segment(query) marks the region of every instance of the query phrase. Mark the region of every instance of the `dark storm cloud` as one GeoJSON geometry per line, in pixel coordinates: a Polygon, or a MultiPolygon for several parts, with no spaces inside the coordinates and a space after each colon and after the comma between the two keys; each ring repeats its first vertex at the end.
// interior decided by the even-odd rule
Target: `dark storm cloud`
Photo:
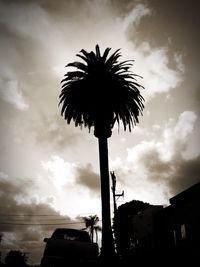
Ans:
{"type": "Polygon", "coordinates": [[[176,168],[176,172],[169,180],[169,186],[171,187],[173,195],[174,194],[176,194],[188,188],[192,185],[198,183],[196,182],[200,182],[200,156],[196,157],[197,158],[186,160],[180,160],[174,161],[174,168],[176,168]]]}
{"type": "Polygon", "coordinates": [[[89,164],[85,166],[87,167],[77,168],[77,180],[75,181],[81,185],[86,187],[92,191],[94,192],[94,191],[99,193],[100,191],[100,178],[98,174],[93,171],[92,166],[93,165],[89,164]]]}
{"type": "Polygon", "coordinates": [[[139,26],[137,34],[138,34],[138,41],[144,40],[148,40],[152,45],[160,46],[164,46],[169,43],[169,38],[173,38],[171,40],[173,48],[178,51],[180,50],[185,52],[189,56],[193,55],[193,59],[195,60],[194,55],[197,47],[200,40],[200,34],[198,30],[200,26],[199,14],[199,10],[200,4],[198,0],[190,0],[192,1],[184,0],[165,1],[155,0],[145,0],[140,2],[147,5],[154,11],[150,20],[149,17],[144,18],[139,26]],[[190,50],[191,46],[195,49],[190,50]]]}
{"type": "Polygon", "coordinates": [[[142,163],[144,164],[147,169],[149,174],[154,181],[158,181],[159,179],[163,179],[162,173],[163,174],[170,173],[171,165],[169,162],[161,161],[159,153],[155,150],[153,149],[149,151],[144,155],[141,158],[142,163]]]}
{"type": "Polygon", "coordinates": [[[166,47],[169,59],[169,65],[176,69],[175,62],[173,59],[174,55],[181,57],[184,64],[184,82],[171,93],[176,102],[169,109],[169,113],[171,108],[175,111],[181,108],[190,109],[195,108],[196,112],[200,112],[199,106],[196,102],[200,101],[199,89],[200,85],[199,70],[199,60],[197,54],[199,49],[200,37],[200,22],[199,18],[200,2],[197,0],[190,0],[192,1],[184,0],[166,1],[154,0],[143,0],[142,3],[147,5],[152,11],[151,16],[146,16],[137,27],[137,32],[129,31],[128,34],[130,39],[135,41],[139,45],[143,42],[148,42],[152,47],[166,47]]]}
{"type": "MultiPolygon", "coordinates": [[[[17,223],[40,223],[41,217],[34,216],[41,213],[41,215],[48,214],[53,216],[57,215],[56,219],[60,218],[64,218],[69,221],[71,218],[62,216],[58,213],[47,203],[34,203],[34,199],[29,203],[24,203],[24,199],[28,196],[31,200],[31,196],[30,189],[34,187],[34,183],[27,178],[28,181],[25,180],[21,181],[17,181],[20,179],[15,178],[16,181],[13,181],[14,178],[10,179],[6,178],[1,178],[0,183],[0,195],[1,223],[9,221],[11,224],[1,224],[1,231],[14,231],[18,228],[17,223]],[[14,215],[22,215],[19,217],[14,215]],[[27,213],[29,215],[26,217],[27,213]],[[14,222],[12,225],[12,220],[14,222]]],[[[42,218],[44,224],[48,223],[49,217],[45,218],[46,217],[42,218]]],[[[49,228],[45,226],[41,226],[40,228],[44,227],[43,231],[44,230],[49,228]]]]}
{"type": "MultiPolygon", "coordinates": [[[[83,19],[87,16],[88,18],[92,16],[94,11],[98,16],[98,10],[102,8],[98,5],[100,4],[95,1],[89,0],[66,0],[68,1],[62,0],[57,1],[51,0],[28,0],[30,1],[22,0],[9,0],[7,1],[1,0],[2,3],[12,7],[12,6],[31,7],[35,8],[35,7],[39,8],[47,13],[52,17],[54,17],[55,21],[62,21],[63,19],[68,22],[68,18],[72,18],[72,16],[75,20],[74,23],[81,22],[79,21],[83,19]]],[[[109,7],[112,5],[113,9],[116,6],[112,4],[112,2],[108,0],[109,1],[103,1],[102,0],[101,5],[109,7]]],[[[102,16],[100,13],[99,15],[102,16]]]]}
{"type": "Polygon", "coordinates": [[[162,183],[166,184],[168,188],[170,193],[172,196],[188,188],[192,185],[200,181],[200,156],[195,157],[191,159],[185,159],[180,155],[184,150],[185,146],[177,145],[175,143],[176,150],[175,155],[168,161],[162,160],[159,154],[156,150],[152,150],[147,153],[140,158],[145,167],[148,174],[148,179],[150,179],[153,183],[157,184],[162,183]]]}
{"type": "Polygon", "coordinates": [[[28,179],[20,182],[16,177],[15,181],[1,174],[2,178],[0,180],[0,231],[3,240],[1,246],[1,250],[4,257],[9,250],[22,250],[26,252],[30,252],[29,257],[34,262],[39,262],[44,249],[43,238],[50,236],[53,230],[58,227],[72,227],[79,228],[84,225],[78,223],[74,220],[67,216],[62,216],[46,203],[23,203],[23,198],[28,196],[31,198],[29,191],[30,187],[34,187],[34,183],[28,179]]]}

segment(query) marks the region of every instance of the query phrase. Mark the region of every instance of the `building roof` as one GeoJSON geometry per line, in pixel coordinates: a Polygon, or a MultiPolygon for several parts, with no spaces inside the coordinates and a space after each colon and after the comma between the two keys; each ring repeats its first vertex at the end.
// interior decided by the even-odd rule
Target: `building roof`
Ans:
{"type": "Polygon", "coordinates": [[[175,205],[180,204],[187,201],[187,202],[191,200],[195,200],[199,199],[200,201],[200,182],[196,184],[185,190],[173,197],[169,200],[171,205],[175,205]]]}

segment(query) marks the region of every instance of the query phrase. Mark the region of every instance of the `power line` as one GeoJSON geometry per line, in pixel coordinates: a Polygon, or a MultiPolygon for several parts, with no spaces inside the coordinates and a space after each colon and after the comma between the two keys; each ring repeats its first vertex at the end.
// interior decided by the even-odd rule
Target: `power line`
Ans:
{"type": "MultiPolygon", "coordinates": [[[[45,220],[69,220],[70,218],[71,217],[67,215],[63,215],[57,214],[58,215],[38,214],[0,214],[0,217],[62,217],[60,218],[52,218],[42,219],[45,220]]],[[[82,218],[86,216],[81,215],[83,216],[78,215],[77,217],[82,218]]],[[[19,220],[23,219],[25,218],[19,218],[19,220]]],[[[39,220],[41,220],[41,218],[36,218],[39,220]]],[[[16,219],[12,218],[10,219],[14,220],[16,219]]],[[[18,220],[17,218],[16,220],[18,220]]]]}
{"type": "MultiPolygon", "coordinates": [[[[41,221],[66,221],[66,219],[60,219],[62,218],[58,219],[40,219],[40,218],[36,220],[41,221]]],[[[19,220],[17,219],[11,219],[13,218],[7,220],[10,222],[19,222],[24,221],[24,218],[20,218],[19,220]]],[[[26,220],[28,220],[27,218],[26,220]]],[[[5,218],[4,219],[5,221],[5,218]]]]}
{"type": "Polygon", "coordinates": [[[59,214],[0,214],[0,216],[7,216],[5,217],[10,216],[63,216],[59,214]]]}
{"type": "MultiPolygon", "coordinates": [[[[4,216],[7,217],[14,216],[12,217],[17,216],[33,216],[31,217],[36,216],[36,217],[40,216],[42,217],[44,216],[48,216],[52,217],[50,216],[57,217],[55,216],[61,217],[65,217],[66,215],[69,219],[70,216],[69,215],[55,214],[0,214],[0,216],[4,216]]],[[[87,214],[80,215],[80,214],[75,217],[84,217],[88,215],[91,215],[91,213],[87,213],[87,214]]]]}
{"type": "Polygon", "coordinates": [[[20,225],[35,226],[50,225],[66,225],[81,224],[86,222],[74,222],[68,223],[70,222],[66,223],[60,223],[56,224],[55,222],[55,224],[47,223],[42,224],[38,223],[20,223],[4,222],[0,222],[0,225],[20,225]]]}

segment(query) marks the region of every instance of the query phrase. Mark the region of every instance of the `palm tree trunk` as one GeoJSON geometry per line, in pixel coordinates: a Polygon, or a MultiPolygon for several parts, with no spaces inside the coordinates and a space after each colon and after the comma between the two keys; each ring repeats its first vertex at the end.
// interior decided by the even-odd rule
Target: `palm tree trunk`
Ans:
{"type": "Polygon", "coordinates": [[[92,244],[94,241],[94,227],[95,226],[91,225],[91,236],[92,244]]]}
{"type": "Polygon", "coordinates": [[[98,138],[99,144],[99,154],[100,168],[101,188],[101,192],[102,214],[102,247],[101,254],[102,258],[109,259],[113,257],[114,253],[114,245],[112,231],[111,225],[110,204],[110,188],[109,177],[108,156],[108,148],[107,137],[100,137],[98,138]]]}
{"type": "Polygon", "coordinates": [[[95,229],[96,241],[97,244],[98,242],[98,231],[96,227],[95,229]]]}

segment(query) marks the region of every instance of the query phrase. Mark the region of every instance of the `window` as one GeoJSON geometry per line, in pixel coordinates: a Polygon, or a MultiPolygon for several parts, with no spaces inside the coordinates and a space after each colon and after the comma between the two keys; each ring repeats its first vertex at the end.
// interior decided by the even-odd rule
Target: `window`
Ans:
{"type": "Polygon", "coordinates": [[[186,238],[186,229],[185,224],[182,224],[181,227],[181,238],[184,239],[186,238]]]}

